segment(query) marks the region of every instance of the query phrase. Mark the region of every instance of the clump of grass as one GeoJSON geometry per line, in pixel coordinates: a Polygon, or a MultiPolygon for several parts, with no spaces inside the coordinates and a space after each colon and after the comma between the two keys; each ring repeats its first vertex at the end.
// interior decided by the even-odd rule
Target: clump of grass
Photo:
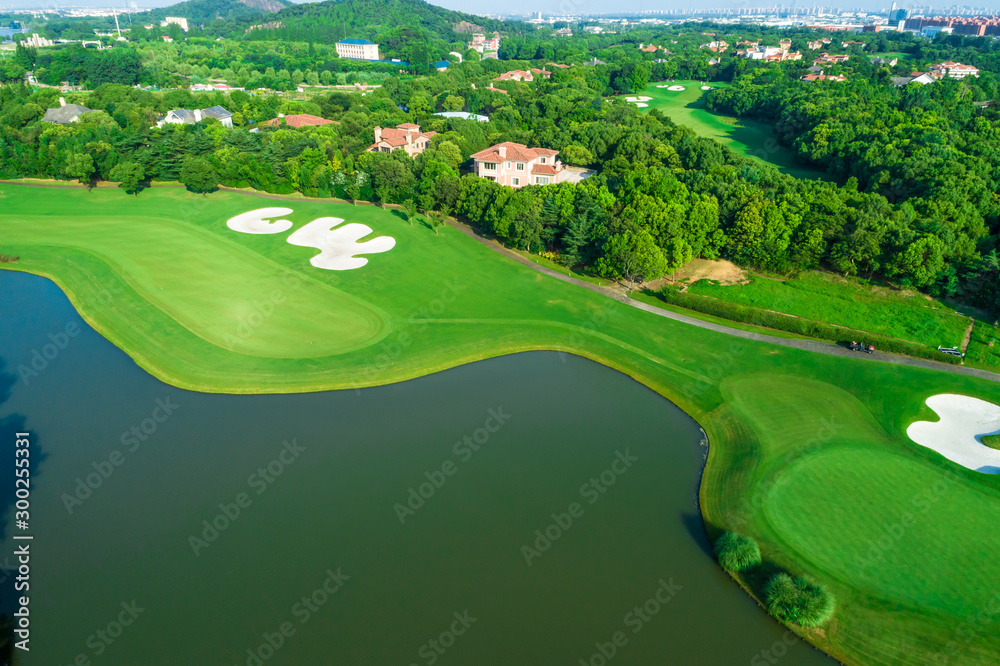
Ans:
{"type": "Polygon", "coordinates": [[[18,261],[20,257],[16,257],[0,254],[0,263],[13,263],[18,261]]]}
{"type": "Polygon", "coordinates": [[[1000,434],[996,434],[994,435],[990,435],[984,436],[980,438],[981,442],[986,446],[995,449],[1000,449],[1000,434]]]}
{"type": "Polygon", "coordinates": [[[723,569],[731,573],[738,573],[761,565],[761,553],[757,542],[753,539],[736,533],[726,532],[715,543],[715,555],[723,569]]]}
{"type": "Polygon", "coordinates": [[[784,622],[805,627],[817,627],[823,625],[832,617],[835,607],[834,597],[825,587],[818,583],[804,578],[794,578],[786,573],[778,573],[769,582],[766,589],[766,604],[769,612],[776,618],[784,622]]]}

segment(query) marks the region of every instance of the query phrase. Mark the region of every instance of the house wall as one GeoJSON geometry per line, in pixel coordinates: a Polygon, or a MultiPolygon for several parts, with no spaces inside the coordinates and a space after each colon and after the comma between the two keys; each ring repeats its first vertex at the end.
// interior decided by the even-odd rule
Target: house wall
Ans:
{"type": "Polygon", "coordinates": [[[371,60],[379,60],[378,44],[350,44],[338,43],[334,46],[339,57],[350,59],[371,60]]]}

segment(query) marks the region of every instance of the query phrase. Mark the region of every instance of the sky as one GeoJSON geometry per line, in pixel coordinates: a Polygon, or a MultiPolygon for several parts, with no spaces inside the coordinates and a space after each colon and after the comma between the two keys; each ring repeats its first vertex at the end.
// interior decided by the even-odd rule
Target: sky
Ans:
{"type": "MultiPolygon", "coordinates": [[[[486,0],[435,0],[432,4],[469,13],[488,13],[500,6],[508,13],[525,13],[540,11],[544,15],[625,12],[637,12],[646,10],[687,9],[699,7],[756,7],[780,4],[808,7],[816,5],[837,6],[846,8],[863,7],[869,10],[887,9],[892,0],[776,0],[661,0],[509,0],[501,5],[486,0]]],[[[0,0],[0,10],[15,8],[92,7],[124,6],[127,1],[129,5],[142,9],[166,6],[176,3],[170,0],[0,0]]],[[[1000,0],[947,0],[939,3],[941,7],[961,4],[992,7],[1000,13],[1000,0]]],[[[910,2],[899,2],[900,7],[910,6],[910,2]]],[[[933,4],[933,0],[929,0],[920,4],[933,4]]]]}

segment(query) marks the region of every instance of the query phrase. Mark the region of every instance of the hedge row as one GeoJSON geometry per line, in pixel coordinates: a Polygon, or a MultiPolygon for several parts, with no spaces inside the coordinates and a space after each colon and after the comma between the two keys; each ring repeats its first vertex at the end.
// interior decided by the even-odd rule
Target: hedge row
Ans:
{"type": "Polygon", "coordinates": [[[733,303],[713,298],[681,292],[669,286],[655,293],[667,303],[730,320],[784,331],[806,336],[838,342],[861,341],[874,345],[876,350],[928,359],[944,363],[961,364],[961,358],[941,353],[935,349],[900,339],[833,325],[823,322],[778,313],[761,308],[733,303]]]}

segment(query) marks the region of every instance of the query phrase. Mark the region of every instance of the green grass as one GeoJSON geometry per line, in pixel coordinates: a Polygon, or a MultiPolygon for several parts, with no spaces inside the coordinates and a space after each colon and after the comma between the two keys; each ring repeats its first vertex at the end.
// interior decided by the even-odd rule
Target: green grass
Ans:
{"type": "Polygon", "coordinates": [[[961,345],[970,322],[968,318],[957,315],[953,309],[915,292],[901,292],[868,284],[860,280],[848,280],[832,274],[811,271],[793,279],[777,280],[753,275],[746,285],[723,285],[703,279],[689,286],[690,293],[756,307],[920,343],[932,347],[961,345]]]}
{"type": "Polygon", "coordinates": [[[977,320],[975,323],[966,353],[966,363],[994,371],[1000,371],[1000,331],[996,326],[977,320]]]}
{"type": "Polygon", "coordinates": [[[718,141],[741,155],[755,158],[776,167],[779,171],[796,177],[830,179],[824,172],[801,165],[795,159],[793,151],[779,144],[766,126],[747,120],[710,112],[705,107],[701,86],[724,87],[726,83],[678,80],[671,82],[651,82],[645,91],[628,96],[647,96],[652,98],[642,110],[647,112],[653,108],[658,109],[677,124],[687,126],[700,136],[718,141]],[[686,90],[677,92],[656,86],[682,85],[686,90]]]}
{"type": "Polygon", "coordinates": [[[883,52],[881,53],[875,53],[870,55],[869,58],[879,57],[886,58],[897,58],[901,60],[908,60],[913,59],[914,56],[912,54],[899,52],[883,52]]]}
{"type": "Polygon", "coordinates": [[[988,554],[1000,551],[1000,532],[991,528],[1000,493],[1000,478],[962,469],[904,436],[908,423],[937,417],[923,404],[934,393],[961,393],[1000,403],[1000,385],[982,379],[860,359],[819,355],[692,328],[540,274],[447,227],[440,233],[377,208],[310,200],[282,203],[232,192],[201,196],[159,187],[132,198],[114,190],[47,189],[0,185],[0,253],[21,258],[1,267],[49,276],[58,282],[87,321],[158,378],[183,388],[228,393],[272,393],[352,388],[400,381],[484,358],[530,349],[566,350],[627,373],[679,405],[703,425],[711,443],[700,492],[700,506],[712,539],[729,529],[757,540],[765,561],[826,585],[838,601],[834,617],[823,629],[795,629],[810,641],[848,664],[923,664],[960,637],[963,654],[948,663],[992,664],[1000,661],[1000,633],[989,631],[959,635],[956,629],[996,594],[1000,563],[988,554]],[[309,265],[315,250],[288,245],[283,234],[255,236],[228,231],[224,221],[236,214],[277,204],[292,208],[295,228],[319,216],[338,216],[396,238],[397,246],[356,271],[330,272],[309,265]],[[226,340],[267,297],[277,301],[272,312],[235,342],[226,340]],[[890,531],[884,557],[863,569],[856,560],[890,531]],[[916,519],[897,539],[891,529],[908,510],[916,519]],[[942,495],[925,510],[920,507],[928,490],[942,495]]]}
{"type": "Polygon", "coordinates": [[[1000,449],[1000,435],[988,435],[981,437],[981,442],[985,445],[991,448],[996,449],[1000,449]]]}

